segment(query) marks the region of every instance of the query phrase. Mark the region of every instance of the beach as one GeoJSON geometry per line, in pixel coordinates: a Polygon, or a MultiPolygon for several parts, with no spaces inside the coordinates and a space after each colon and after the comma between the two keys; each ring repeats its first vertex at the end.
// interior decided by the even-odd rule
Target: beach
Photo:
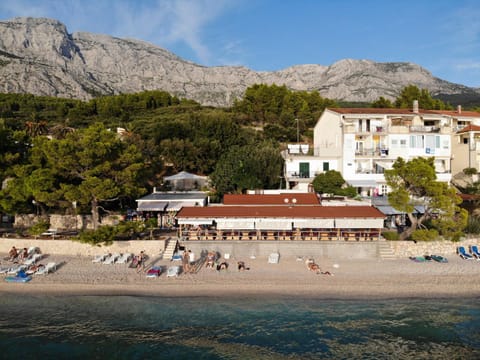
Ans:
{"type": "MultiPolygon", "coordinates": [[[[408,298],[472,298],[480,296],[480,260],[464,260],[457,256],[448,257],[449,263],[440,263],[433,261],[417,263],[407,258],[391,260],[373,259],[315,259],[323,272],[329,272],[334,275],[317,274],[307,269],[304,258],[288,257],[281,257],[277,264],[268,263],[268,258],[260,257],[253,259],[228,259],[229,269],[219,271],[202,266],[196,274],[182,273],[177,277],[166,277],[166,268],[172,265],[181,265],[181,261],[158,260],[153,255],[147,262],[147,268],[153,265],[161,266],[163,270],[160,276],[155,278],[147,278],[145,271],[138,271],[125,264],[111,264],[92,263],[93,257],[47,254],[40,263],[56,262],[58,266],[57,270],[47,275],[34,275],[29,283],[14,283],[0,282],[0,292],[7,293],[37,295],[127,295],[173,297],[283,297],[294,297],[328,299],[385,299],[408,298]],[[237,271],[238,260],[244,261],[249,270],[237,271]]],[[[2,266],[7,265],[8,261],[2,260],[2,266]]]]}

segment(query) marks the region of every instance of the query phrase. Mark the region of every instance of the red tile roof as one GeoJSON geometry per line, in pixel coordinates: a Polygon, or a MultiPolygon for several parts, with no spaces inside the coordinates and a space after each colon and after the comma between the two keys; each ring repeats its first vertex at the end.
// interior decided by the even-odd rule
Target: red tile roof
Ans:
{"type": "Polygon", "coordinates": [[[385,215],[374,207],[370,206],[298,206],[235,206],[230,206],[192,207],[183,207],[176,216],[178,218],[246,218],[337,218],[385,218],[385,215]]]}
{"type": "Polygon", "coordinates": [[[474,125],[469,125],[467,126],[466,126],[462,129],[457,132],[457,134],[464,133],[472,131],[473,132],[480,132],[480,126],[474,125]]]}
{"type": "MultiPolygon", "coordinates": [[[[412,109],[385,108],[328,108],[328,110],[341,114],[380,114],[403,115],[411,115],[415,114],[412,109]]],[[[470,111],[461,111],[461,112],[449,110],[429,110],[419,109],[418,114],[423,115],[421,114],[428,115],[426,114],[435,115],[446,115],[454,117],[458,116],[465,117],[480,117],[480,112],[470,111]]]]}
{"type": "Polygon", "coordinates": [[[295,202],[295,205],[320,205],[320,200],[315,193],[285,193],[283,194],[225,194],[223,200],[223,205],[291,205],[295,202]]]}

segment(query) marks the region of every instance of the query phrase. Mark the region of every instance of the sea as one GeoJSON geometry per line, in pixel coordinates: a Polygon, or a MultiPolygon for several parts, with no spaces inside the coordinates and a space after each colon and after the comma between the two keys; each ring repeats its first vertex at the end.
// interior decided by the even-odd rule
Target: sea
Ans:
{"type": "Polygon", "coordinates": [[[30,296],[0,293],[0,359],[319,359],[480,359],[480,299],[330,300],[292,297],[272,298],[260,297],[225,298],[207,297],[97,296],[30,296]]]}

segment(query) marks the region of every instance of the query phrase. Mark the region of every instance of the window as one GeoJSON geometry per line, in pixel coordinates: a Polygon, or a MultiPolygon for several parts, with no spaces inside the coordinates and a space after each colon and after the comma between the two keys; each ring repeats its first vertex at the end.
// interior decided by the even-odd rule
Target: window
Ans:
{"type": "Polygon", "coordinates": [[[380,194],[383,195],[387,195],[388,191],[388,189],[387,185],[381,185],[380,190],[380,194]]]}
{"type": "Polygon", "coordinates": [[[398,148],[398,140],[396,139],[392,139],[391,142],[391,147],[394,148],[398,148]]]}
{"type": "Polygon", "coordinates": [[[463,144],[468,144],[468,138],[463,138],[463,144]]]}
{"type": "Polygon", "coordinates": [[[329,171],[329,162],[323,162],[323,171],[329,171]]]}
{"type": "Polygon", "coordinates": [[[424,136],[422,135],[411,135],[410,138],[410,147],[413,148],[424,148],[424,136]]]}
{"type": "Polygon", "coordinates": [[[400,142],[400,148],[406,148],[407,146],[407,140],[405,139],[401,139],[400,142]]]}

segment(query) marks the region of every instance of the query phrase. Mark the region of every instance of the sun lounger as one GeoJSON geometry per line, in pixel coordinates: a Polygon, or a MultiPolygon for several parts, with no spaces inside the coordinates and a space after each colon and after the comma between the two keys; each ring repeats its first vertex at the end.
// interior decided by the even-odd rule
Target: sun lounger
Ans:
{"type": "Polygon", "coordinates": [[[474,245],[473,245],[471,246],[470,247],[470,252],[472,255],[473,256],[478,260],[480,260],[480,253],[478,249],[478,246],[474,245]]]}
{"type": "Polygon", "coordinates": [[[99,254],[101,255],[96,255],[92,261],[92,263],[101,263],[105,260],[108,255],[109,254],[99,254]]]}
{"type": "Polygon", "coordinates": [[[279,261],[279,254],[278,252],[276,253],[272,253],[270,254],[268,259],[268,263],[275,264],[277,264],[279,261]]]}
{"type": "Polygon", "coordinates": [[[167,277],[177,277],[179,275],[180,271],[180,266],[170,266],[167,271],[167,277]]]}
{"type": "Polygon", "coordinates": [[[27,269],[27,266],[22,264],[23,265],[17,265],[10,267],[8,271],[7,270],[7,274],[11,275],[15,275],[19,272],[27,269]]]}
{"type": "Polygon", "coordinates": [[[119,254],[111,254],[110,256],[106,256],[108,257],[101,263],[110,265],[115,263],[116,261],[120,256],[119,254]]]}
{"type": "Polygon", "coordinates": [[[46,275],[50,273],[55,271],[57,267],[57,264],[54,262],[49,262],[41,269],[36,272],[35,271],[35,275],[46,275]]]}
{"type": "Polygon", "coordinates": [[[129,262],[133,256],[133,254],[129,253],[123,253],[125,254],[120,254],[120,257],[117,259],[116,263],[119,263],[124,264],[129,262]]]}
{"type": "Polygon", "coordinates": [[[43,255],[41,254],[35,253],[31,258],[27,259],[24,263],[25,265],[29,266],[36,263],[36,262],[42,258],[43,258],[43,255]]]}
{"type": "Polygon", "coordinates": [[[147,271],[146,277],[149,278],[155,278],[160,276],[162,269],[160,266],[155,266],[153,267],[147,271]]]}
{"type": "Polygon", "coordinates": [[[473,256],[471,254],[467,253],[464,247],[463,246],[459,246],[457,249],[457,252],[462,259],[469,260],[473,259],[473,256]]]}

